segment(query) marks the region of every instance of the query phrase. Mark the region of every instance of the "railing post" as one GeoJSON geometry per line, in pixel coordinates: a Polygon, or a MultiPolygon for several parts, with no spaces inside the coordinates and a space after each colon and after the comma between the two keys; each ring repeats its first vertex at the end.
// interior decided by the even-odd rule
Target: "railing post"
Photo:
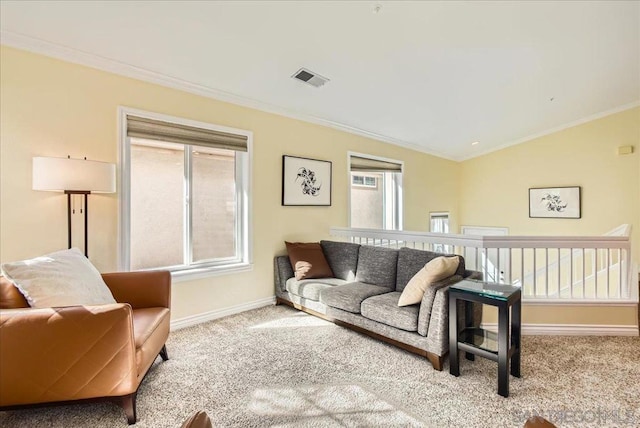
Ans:
{"type": "Polygon", "coordinates": [[[573,264],[574,258],[573,253],[574,255],[574,249],[570,247],[570,298],[573,299],[574,295],[574,269],[573,264]]]}

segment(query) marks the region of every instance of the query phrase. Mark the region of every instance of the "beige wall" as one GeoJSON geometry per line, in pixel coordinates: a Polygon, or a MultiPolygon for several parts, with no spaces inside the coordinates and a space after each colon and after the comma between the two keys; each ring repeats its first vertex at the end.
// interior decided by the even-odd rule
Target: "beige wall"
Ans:
{"type": "MultiPolygon", "coordinates": [[[[173,319],[258,300],[273,295],[272,256],[284,252],[283,240],[302,241],[325,239],[331,226],[347,226],[347,198],[348,192],[347,151],[354,151],[404,161],[404,229],[428,231],[429,211],[450,211],[452,232],[458,232],[460,225],[508,226],[511,234],[601,234],[623,223],[633,224],[634,258],[637,262],[640,226],[640,109],[636,108],[461,163],[449,161],[336,130],[182,92],[2,46],[0,56],[0,262],[36,256],[66,247],[66,200],[61,194],[31,191],[31,160],[32,156],[67,156],[117,162],[117,106],[124,106],[253,131],[254,135],[253,166],[253,271],[174,284],[173,319]],[[333,161],[332,207],[281,207],[281,156],[285,154],[333,161]],[[580,185],[583,190],[582,220],[528,219],[527,189],[531,186],[580,185]],[[637,153],[626,156],[615,155],[617,146],[634,145],[637,153]]],[[[89,257],[103,273],[117,268],[117,195],[91,195],[89,257]]],[[[566,307],[561,308],[529,307],[523,311],[524,322],[555,323],[633,324],[637,319],[636,308],[566,307]]]]}
{"type": "MultiPolygon", "coordinates": [[[[459,219],[462,225],[508,227],[510,235],[601,235],[624,223],[632,224],[632,257],[637,263],[640,255],[640,143],[640,108],[634,108],[479,157],[461,162],[459,219]],[[582,186],[582,219],[532,219],[528,217],[528,189],[532,187],[552,187],[557,186],[582,186]],[[617,155],[617,147],[626,145],[636,146],[632,155],[617,155]]],[[[561,319],[568,323],[619,324],[635,324],[637,320],[637,307],[626,308],[616,307],[606,308],[593,306],[580,308],[566,307],[551,309],[543,307],[531,307],[523,311],[523,321],[533,323],[554,323],[561,319]]],[[[487,321],[496,321],[493,316],[487,321]]]]}
{"type": "MultiPolygon", "coordinates": [[[[253,301],[273,295],[272,256],[284,251],[283,240],[304,241],[327,238],[330,226],[347,226],[347,196],[349,189],[347,166],[347,151],[360,152],[404,161],[405,229],[428,230],[428,211],[450,211],[455,228],[456,222],[459,167],[457,163],[324,127],[194,95],[2,46],[0,53],[0,158],[0,261],[4,262],[36,256],[66,247],[66,200],[60,193],[31,191],[31,157],[36,156],[70,156],[117,162],[117,106],[124,106],[253,131],[254,136],[253,155],[253,271],[173,284],[173,319],[253,301]],[[332,207],[281,207],[281,158],[283,153],[333,161],[332,207]]],[[[102,272],[117,269],[117,195],[90,195],[89,256],[102,272]]]]}

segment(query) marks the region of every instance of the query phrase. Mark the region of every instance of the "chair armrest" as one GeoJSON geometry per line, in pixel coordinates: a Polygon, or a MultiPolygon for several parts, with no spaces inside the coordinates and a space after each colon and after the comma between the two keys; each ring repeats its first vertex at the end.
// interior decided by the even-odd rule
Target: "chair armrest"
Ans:
{"type": "Polygon", "coordinates": [[[142,271],[140,272],[122,272],[102,274],[103,279],[111,291],[116,301],[122,303],[129,303],[133,309],[156,307],[164,307],[170,309],[171,297],[171,276],[169,271],[142,271]]]}
{"type": "Polygon", "coordinates": [[[54,308],[0,310],[0,406],[9,406],[110,396],[121,396],[134,392],[138,384],[131,307],[125,303],[94,306],[78,306],[54,308]]]}

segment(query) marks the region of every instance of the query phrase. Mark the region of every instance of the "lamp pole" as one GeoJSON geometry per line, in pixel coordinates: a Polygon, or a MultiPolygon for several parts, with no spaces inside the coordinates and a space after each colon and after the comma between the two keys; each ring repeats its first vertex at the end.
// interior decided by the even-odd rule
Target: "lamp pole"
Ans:
{"type": "Polygon", "coordinates": [[[67,210],[68,238],[68,248],[72,248],[72,237],[71,206],[71,196],[78,194],[83,195],[84,213],[84,254],[88,259],[88,195],[92,193],[89,191],[65,190],[64,192],[67,196],[67,210]]]}

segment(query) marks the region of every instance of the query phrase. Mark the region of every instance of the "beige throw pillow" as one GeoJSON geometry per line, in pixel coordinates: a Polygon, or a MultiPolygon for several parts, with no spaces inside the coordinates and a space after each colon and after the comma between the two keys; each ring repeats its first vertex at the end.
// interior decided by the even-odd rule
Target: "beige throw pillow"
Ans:
{"type": "Polygon", "coordinates": [[[427,287],[436,282],[451,276],[456,272],[459,262],[459,257],[447,257],[442,256],[434,258],[430,261],[417,273],[411,279],[403,291],[398,302],[398,306],[407,306],[421,302],[427,287]]]}
{"type": "Polygon", "coordinates": [[[84,305],[95,305],[117,303],[98,271],[82,253],[78,248],[55,252],[44,256],[28,260],[3,264],[2,269],[8,279],[12,281],[24,296],[31,307],[39,308],[84,305]]]}

